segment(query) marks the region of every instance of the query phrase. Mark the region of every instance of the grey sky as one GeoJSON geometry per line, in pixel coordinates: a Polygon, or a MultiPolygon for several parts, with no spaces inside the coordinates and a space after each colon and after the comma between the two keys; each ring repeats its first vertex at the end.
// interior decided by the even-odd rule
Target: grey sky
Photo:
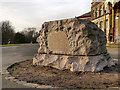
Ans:
{"type": "Polygon", "coordinates": [[[8,20],[12,22],[12,24],[15,28],[16,31],[20,31],[27,27],[35,27],[40,29],[42,23],[46,21],[49,21],[58,19],[73,18],[73,17],[81,15],[91,10],[91,4],[92,0],[0,0],[0,21],[8,20]]]}

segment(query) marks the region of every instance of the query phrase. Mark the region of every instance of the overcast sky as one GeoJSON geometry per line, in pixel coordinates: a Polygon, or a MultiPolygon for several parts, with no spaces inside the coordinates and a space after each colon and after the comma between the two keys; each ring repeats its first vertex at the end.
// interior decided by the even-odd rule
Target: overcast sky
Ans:
{"type": "Polygon", "coordinates": [[[40,29],[41,26],[43,22],[48,21],[60,19],[73,18],[76,16],[79,16],[85,13],[90,11],[91,9],[91,4],[92,0],[0,0],[0,21],[2,21],[9,20],[15,28],[16,32],[19,31],[23,30],[24,28],[31,27],[35,27],[39,29],[40,29]]]}

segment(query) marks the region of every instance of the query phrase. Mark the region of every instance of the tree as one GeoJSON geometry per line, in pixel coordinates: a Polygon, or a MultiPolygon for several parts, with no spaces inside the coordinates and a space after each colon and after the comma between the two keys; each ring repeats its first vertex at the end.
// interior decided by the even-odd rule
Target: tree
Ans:
{"type": "Polygon", "coordinates": [[[36,32],[36,28],[32,27],[28,27],[30,28],[25,28],[21,33],[25,35],[27,42],[28,43],[32,42],[35,43],[36,42],[36,38],[40,35],[38,34],[40,33],[36,32]]]}
{"type": "Polygon", "coordinates": [[[37,32],[35,32],[33,36],[33,43],[36,43],[36,39],[38,38],[40,34],[37,32]]]}
{"type": "Polygon", "coordinates": [[[8,42],[13,43],[14,41],[13,42],[15,32],[14,29],[9,21],[4,21],[0,23],[0,32],[2,32],[2,44],[7,44],[8,42]]]}
{"type": "Polygon", "coordinates": [[[14,43],[16,44],[25,43],[26,41],[25,35],[22,34],[18,32],[18,33],[15,34],[14,39],[14,43]]]}

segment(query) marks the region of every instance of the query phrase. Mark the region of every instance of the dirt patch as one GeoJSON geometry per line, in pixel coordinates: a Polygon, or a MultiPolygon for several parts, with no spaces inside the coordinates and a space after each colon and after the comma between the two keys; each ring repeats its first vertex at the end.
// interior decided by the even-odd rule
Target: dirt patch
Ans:
{"type": "Polygon", "coordinates": [[[120,85],[119,82],[119,77],[120,73],[118,71],[118,65],[115,66],[110,68],[104,68],[104,71],[99,72],[95,73],[89,72],[72,72],[68,70],[60,70],[53,68],[49,66],[50,67],[40,66],[33,66],[32,64],[32,60],[27,60],[27,61],[19,63],[19,64],[12,65],[8,70],[12,76],[17,77],[15,78],[23,81],[27,81],[29,83],[36,83],[42,85],[50,85],[54,87],[72,88],[84,88],[88,89],[92,88],[103,88],[114,87],[118,87],[120,85]]]}

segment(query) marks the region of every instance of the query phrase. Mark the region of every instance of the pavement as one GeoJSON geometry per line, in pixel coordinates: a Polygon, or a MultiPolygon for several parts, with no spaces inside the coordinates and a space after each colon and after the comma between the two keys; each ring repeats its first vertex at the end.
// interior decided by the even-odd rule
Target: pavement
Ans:
{"type": "MultiPolygon", "coordinates": [[[[11,64],[12,64],[17,61],[32,59],[35,54],[37,53],[39,46],[38,44],[25,44],[27,45],[16,46],[2,47],[2,68],[0,68],[1,69],[6,67],[11,64]]],[[[2,84],[2,87],[0,87],[1,88],[29,88],[23,85],[20,85],[13,82],[9,81],[4,78],[6,76],[2,75],[3,76],[0,75],[1,78],[2,76],[2,82],[1,81],[0,85],[2,84]]],[[[120,55],[119,51],[120,53],[120,47],[119,49],[117,48],[113,48],[109,47],[111,48],[107,48],[108,51],[114,59],[120,59],[120,55]]]]}

